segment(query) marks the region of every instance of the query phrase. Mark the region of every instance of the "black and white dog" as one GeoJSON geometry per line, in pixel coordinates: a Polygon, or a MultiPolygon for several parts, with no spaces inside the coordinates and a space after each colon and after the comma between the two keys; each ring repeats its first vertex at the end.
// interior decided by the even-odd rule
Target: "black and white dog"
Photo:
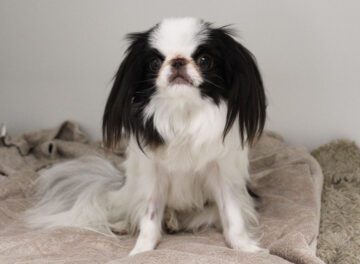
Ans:
{"type": "Polygon", "coordinates": [[[122,230],[139,233],[136,244],[130,255],[154,249],[160,240],[165,218],[168,226],[174,230],[196,230],[205,226],[215,226],[221,229],[228,245],[232,248],[248,252],[258,252],[260,248],[250,232],[250,228],[257,218],[252,199],[247,190],[247,183],[249,179],[248,164],[248,148],[262,133],[266,117],[266,102],[262,79],[252,54],[234,39],[231,30],[226,27],[217,28],[201,20],[192,18],[170,18],[163,21],[145,32],[129,34],[130,45],[116,75],[115,81],[106,105],[103,120],[104,143],[109,147],[115,146],[123,137],[129,140],[125,165],[126,183],[122,186],[123,175],[106,160],[96,157],[87,157],[57,165],[43,173],[38,180],[40,201],[27,215],[28,222],[34,227],[77,226],[101,231],[122,230]]]}

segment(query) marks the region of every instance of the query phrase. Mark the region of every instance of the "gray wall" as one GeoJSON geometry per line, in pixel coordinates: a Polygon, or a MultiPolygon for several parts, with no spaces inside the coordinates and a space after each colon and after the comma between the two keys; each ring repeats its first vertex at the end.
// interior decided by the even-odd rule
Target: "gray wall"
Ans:
{"type": "Polygon", "coordinates": [[[121,59],[125,46],[123,39],[124,33],[146,29],[164,17],[175,16],[197,16],[221,25],[232,23],[239,30],[242,41],[257,57],[266,84],[269,101],[269,116],[268,127],[282,133],[288,141],[313,148],[334,138],[345,137],[360,141],[360,124],[358,116],[360,112],[360,30],[359,1],[316,0],[294,1],[283,0],[213,1],[206,0],[186,1],[173,1],[159,0],[155,1],[75,0],[0,0],[0,122],[5,122],[12,133],[17,134],[30,130],[52,126],[67,118],[80,121],[81,125],[95,138],[100,138],[100,126],[103,107],[111,85],[111,80],[121,59]]]}

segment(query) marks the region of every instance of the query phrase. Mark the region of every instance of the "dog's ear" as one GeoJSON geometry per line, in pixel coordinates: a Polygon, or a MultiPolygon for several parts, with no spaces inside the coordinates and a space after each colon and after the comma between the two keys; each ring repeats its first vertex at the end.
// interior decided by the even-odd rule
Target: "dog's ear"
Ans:
{"type": "Polygon", "coordinates": [[[226,77],[228,108],[226,123],[224,131],[224,138],[230,130],[236,119],[238,119],[242,145],[246,142],[251,145],[263,131],[266,119],[266,98],[263,84],[261,76],[254,57],[251,52],[235,40],[232,36],[232,31],[226,28],[219,28],[217,33],[223,46],[222,50],[224,51],[224,67],[226,77]]]}
{"type": "Polygon", "coordinates": [[[102,127],[103,135],[103,139],[105,146],[112,148],[115,147],[122,137],[128,137],[132,131],[133,99],[137,86],[143,75],[143,60],[141,53],[144,49],[147,42],[149,32],[137,33],[129,34],[127,38],[131,42],[125,54],[125,56],[114,78],[114,82],[104,110],[102,127]]]}

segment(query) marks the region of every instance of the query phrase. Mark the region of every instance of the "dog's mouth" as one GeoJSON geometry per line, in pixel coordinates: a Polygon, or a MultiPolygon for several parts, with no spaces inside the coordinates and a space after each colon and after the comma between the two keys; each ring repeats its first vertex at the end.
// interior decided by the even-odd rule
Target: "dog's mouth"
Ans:
{"type": "Polygon", "coordinates": [[[175,85],[192,85],[193,83],[190,77],[182,74],[175,74],[171,76],[170,75],[169,82],[170,84],[175,85]]]}

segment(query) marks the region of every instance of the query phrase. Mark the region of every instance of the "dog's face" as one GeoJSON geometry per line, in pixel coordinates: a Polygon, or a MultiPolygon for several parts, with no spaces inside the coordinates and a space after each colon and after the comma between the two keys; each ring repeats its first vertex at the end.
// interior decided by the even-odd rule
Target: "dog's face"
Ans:
{"type": "Polygon", "coordinates": [[[183,109],[184,105],[198,104],[202,101],[211,101],[214,107],[218,107],[221,102],[227,106],[227,114],[223,132],[225,137],[237,118],[242,141],[252,142],[262,131],[265,121],[266,104],[262,80],[255,62],[250,52],[240,44],[234,40],[229,29],[225,28],[213,28],[210,24],[194,18],[175,18],[164,20],[148,31],[128,35],[130,44],[125,57],[117,73],[114,84],[105,109],[103,124],[104,139],[108,146],[114,145],[123,135],[135,135],[140,145],[148,144],[155,145],[163,144],[164,140],[154,124],[154,119],[156,100],[165,100],[183,109]]]}
{"type": "MultiPolygon", "coordinates": [[[[155,28],[149,37],[149,42],[152,48],[156,50],[160,55],[153,58],[149,65],[155,79],[155,84],[158,92],[164,94],[173,92],[175,96],[179,93],[188,93],[200,91],[204,92],[204,96],[206,96],[206,91],[217,90],[221,89],[224,85],[223,80],[223,74],[217,66],[221,65],[220,60],[220,54],[216,52],[217,47],[212,46],[208,40],[210,36],[209,25],[199,20],[189,18],[185,19],[174,19],[166,20],[155,28]],[[214,87],[206,89],[206,84],[210,84],[214,87]]],[[[218,103],[219,98],[217,96],[213,98],[218,103]]],[[[209,96],[215,93],[208,93],[209,96]]]]}

